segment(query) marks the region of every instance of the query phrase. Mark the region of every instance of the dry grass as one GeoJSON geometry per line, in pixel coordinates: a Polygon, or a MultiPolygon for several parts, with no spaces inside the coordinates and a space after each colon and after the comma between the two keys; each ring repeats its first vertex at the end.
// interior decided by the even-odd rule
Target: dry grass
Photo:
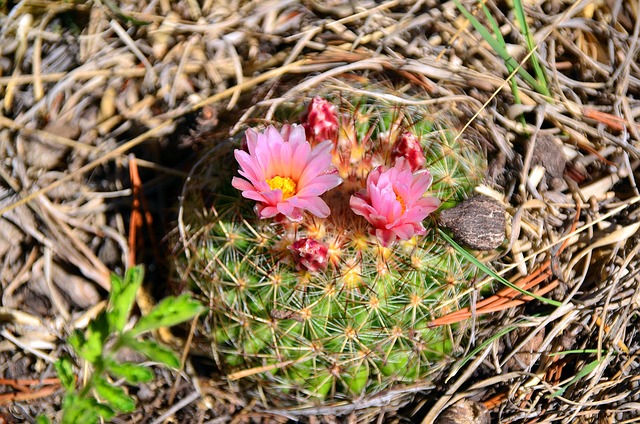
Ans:
{"type": "MultiPolygon", "coordinates": [[[[58,408],[51,364],[67,348],[63,342],[71,330],[82,327],[103,307],[111,270],[122,270],[131,257],[128,230],[132,191],[127,168],[134,155],[142,173],[146,197],[155,218],[153,231],[162,238],[173,226],[162,221],[176,206],[177,191],[194,155],[263,118],[268,120],[278,104],[344,79],[414,85],[430,97],[433,104],[468,117],[458,136],[482,141],[494,161],[483,190],[505,204],[509,217],[509,241],[503,250],[486,257],[504,276],[517,282],[548,262],[549,276],[536,289],[558,284],[548,296],[564,304],[555,310],[530,301],[487,314],[475,308],[481,281],[469,288],[470,316],[460,327],[460,362],[434,386],[407,387],[350,405],[303,411],[266,411],[222,378],[199,378],[190,363],[179,376],[158,371],[157,381],[137,392],[143,406],[127,420],[161,422],[170,416],[181,422],[279,422],[281,417],[311,416],[308,421],[389,421],[397,409],[409,403],[400,416],[431,423],[442,410],[462,397],[481,401],[491,409],[495,422],[634,422],[640,419],[638,312],[640,308],[637,169],[640,162],[640,70],[638,66],[640,6],[629,0],[567,2],[548,0],[527,3],[527,12],[554,98],[545,98],[513,76],[450,2],[416,1],[299,2],[279,0],[231,2],[213,0],[155,1],[42,1],[0,2],[0,248],[2,297],[0,311],[0,415],[26,418],[58,408]],[[514,104],[508,77],[517,79],[523,105],[514,104]],[[553,157],[565,157],[564,172],[552,175],[553,157]],[[552,140],[545,154],[535,147],[543,139],[552,140]],[[528,123],[524,128],[518,117],[524,113],[528,123]]],[[[524,43],[504,2],[486,2],[518,61],[525,59],[524,43]]],[[[158,276],[156,293],[176,288],[158,276]]],[[[182,338],[159,334],[159,338],[180,346],[182,338]]]]}

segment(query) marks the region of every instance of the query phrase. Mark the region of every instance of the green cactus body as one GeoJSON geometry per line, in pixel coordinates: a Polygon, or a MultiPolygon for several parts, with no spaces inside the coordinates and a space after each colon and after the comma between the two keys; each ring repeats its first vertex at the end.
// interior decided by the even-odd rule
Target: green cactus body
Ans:
{"type": "Polygon", "coordinates": [[[251,202],[229,184],[237,172],[232,152],[240,143],[228,143],[203,163],[187,192],[184,215],[186,248],[181,262],[186,274],[211,305],[211,342],[221,369],[228,375],[241,372],[277,398],[316,401],[352,399],[397,385],[426,379],[452,351],[452,341],[444,328],[430,328],[428,323],[446,311],[460,306],[454,303],[460,282],[469,280],[477,271],[436,235],[433,218],[426,218],[427,233],[383,247],[369,232],[370,224],[349,208],[349,197],[364,186],[367,175],[378,164],[390,165],[393,145],[402,132],[409,131],[416,135],[426,158],[426,167],[434,177],[429,194],[441,199],[443,208],[453,206],[464,198],[481,180],[485,171],[485,160],[478,148],[454,137],[448,127],[429,119],[428,112],[362,98],[349,102],[342,98],[334,102],[338,108],[339,128],[333,152],[333,162],[344,182],[322,196],[332,211],[329,217],[323,219],[307,214],[301,222],[273,219],[258,219],[251,202]],[[288,247],[301,238],[317,240],[327,246],[328,267],[313,271],[299,270],[288,247]]]}

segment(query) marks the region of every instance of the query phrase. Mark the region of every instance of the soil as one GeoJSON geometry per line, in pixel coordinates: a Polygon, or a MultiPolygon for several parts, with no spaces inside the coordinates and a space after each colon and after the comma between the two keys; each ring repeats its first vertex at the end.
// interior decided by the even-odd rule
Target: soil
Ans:
{"type": "Polygon", "coordinates": [[[114,422],[246,423],[251,422],[430,422],[465,398],[488,410],[493,422],[629,422],[637,419],[640,287],[638,283],[638,192],[640,83],[637,3],[627,0],[600,2],[524,1],[524,11],[549,92],[541,92],[527,75],[541,83],[512,5],[521,2],[461,2],[491,34],[495,25],[520,70],[505,62],[453,1],[241,1],[0,1],[0,424],[31,422],[40,414],[59,419],[63,394],[52,363],[63,355],[72,355],[79,381],[85,368],[66,341],[104,306],[110,289],[110,275],[137,263],[146,265],[147,277],[134,316],[168,295],[184,292],[187,284],[172,270],[180,192],[193,164],[210,149],[247,128],[267,124],[277,106],[336,83],[337,76],[354,87],[389,83],[399,90],[418,90],[445,114],[467,117],[456,129],[462,139],[481,144],[492,164],[480,192],[497,194],[501,201],[477,196],[439,216],[460,242],[479,251],[476,257],[519,286],[562,303],[561,307],[485,281],[465,281],[465,299],[455,299],[439,317],[457,345],[449,370],[435,381],[338,405],[322,405],[306,410],[274,410],[217,371],[205,333],[190,339],[188,326],[150,336],[188,356],[181,372],[151,365],[156,377],[151,383],[126,388],[138,403],[135,413],[115,417],[114,422]]]}

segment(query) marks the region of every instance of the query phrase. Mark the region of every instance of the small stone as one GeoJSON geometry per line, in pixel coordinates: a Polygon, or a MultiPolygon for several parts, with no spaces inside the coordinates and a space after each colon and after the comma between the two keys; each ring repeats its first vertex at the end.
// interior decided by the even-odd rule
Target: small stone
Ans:
{"type": "Polygon", "coordinates": [[[137,393],[138,400],[142,402],[151,402],[157,395],[156,396],[156,391],[151,388],[149,384],[141,384],[137,393]]]}
{"type": "Polygon", "coordinates": [[[455,240],[464,244],[475,250],[487,251],[492,250],[501,245],[504,240],[506,224],[504,207],[497,201],[487,196],[479,195],[465,200],[453,208],[443,211],[440,215],[440,222],[443,226],[448,228],[453,232],[455,240]]]}
{"type": "Polygon", "coordinates": [[[61,169],[65,167],[66,161],[66,157],[69,151],[68,147],[41,142],[34,137],[24,137],[18,145],[20,154],[25,160],[28,165],[39,170],[61,169]]]}
{"type": "Polygon", "coordinates": [[[435,424],[490,424],[490,414],[486,407],[481,403],[466,399],[462,399],[443,411],[435,420],[435,424]]]}
{"type": "Polygon", "coordinates": [[[549,135],[538,135],[535,141],[535,145],[533,149],[531,160],[531,166],[539,165],[545,168],[545,180],[548,186],[552,188],[558,188],[562,183],[567,160],[563,150],[562,145],[549,135]]]}
{"type": "MultiPolygon", "coordinates": [[[[540,349],[545,337],[545,331],[544,328],[536,331],[536,334],[522,346],[518,352],[506,362],[505,369],[512,371],[524,371],[531,368],[539,357],[540,349]]],[[[511,344],[514,348],[521,343],[520,341],[528,336],[528,332],[526,328],[523,328],[510,333],[509,337],[511,344]]]]}

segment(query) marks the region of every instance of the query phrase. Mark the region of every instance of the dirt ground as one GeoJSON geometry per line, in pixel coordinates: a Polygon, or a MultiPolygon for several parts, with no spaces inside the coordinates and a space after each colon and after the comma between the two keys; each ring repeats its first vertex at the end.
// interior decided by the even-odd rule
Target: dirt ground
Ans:
{"type": "MultiPolygon", "coordinates": [[[[532,54],[546,73],[548,93],[542,92],[499,54],[452,1],[348,1],[88,0],[0,0],[0,371],[0,423],[33,422],[38,415],[59,416],[63,392],[53,365],[60,356],[73,353],[66,338],[105,308],[112,272],[122,274],[129,265],[144,264],[148,274],[135,311],[143,313],[165,296],[184,292],[185,284],[173,267],[181,191],[194,163],[218,143],[240,134],[249,126],[263,124],[280,104],[307,97],[316,89],[343,83],[366,86],[378,84],[414,91],[461,119],[454,129],[486,151],[489,165],[484,181],[485,193],[501,198],[508,230],[500,250],[480,257],[515,284],[561,303],[555,308],[514,292],[503,292],[504,301],[470,287],[465,310],[442,317],[439,326],[459,321],[458,351],[449,368],[429,381],[342,403],[276,410],[218,372],[203,333],[191,339],[189,325],[152,335],[186,356],[181,371],[154,367],[155,380],[127,389],[137,401],[136,412],[114,418],[113,422],[243,423],[248,422],[434,422],[440,413],[442,423],[515,422],[619,423],[640,421],[639,334],[640,306],[637,173],[640,162],[640,69],[639,65],[640,3],[629,0],[572,1],[530,0],[523,3],[535,50],[531,54],[510,1],[460,2],[493,35],[491,16],[506,46],[505,53],[533,75],[532,54]]],[[[78,360],[77,376],[86,371],[78,360]]]]}

